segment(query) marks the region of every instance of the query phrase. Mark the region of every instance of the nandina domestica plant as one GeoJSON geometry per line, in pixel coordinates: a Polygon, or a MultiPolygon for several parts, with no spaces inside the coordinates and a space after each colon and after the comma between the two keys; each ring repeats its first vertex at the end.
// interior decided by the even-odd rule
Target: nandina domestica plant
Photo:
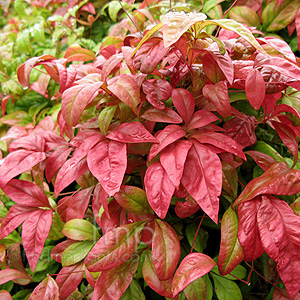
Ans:
{"type": "Polygon", "coordinates": [[[283,49],[270,49],[270,43],[264,38],[256,39],[248,28],[230,19],[206,20],[206,14],[174,11],[168,13],[142,33],[134,31],[124,37],[106,41],[96,55],[76,44],[69,47],[62,59],[47,55],[31,58],[17,69],[20,84],[30,88],[30,74],[33,68],[41,65],[60,87],[54,98],[61,99],[61,108],[56,120],[49,116],[32,129],[18,133],[13,127],[8,133],[13,137],[9,145],[9,153],[1,162],[0,188],[15,203],[2,221],[0,232],[3,269],[0,283],[13,280],[26,286],[37,274],[46,251],[51,251],[51,259],[62,265],[59,273],[47,275],[28,297],[33,300],[45,297],[53,299],[140,299],[165,297],[171,299],[241,299],[250,292],[258,298],[298,299],[300,286],[300,224],[299,209],[300,175],[298,159],[300,67],[288,45],[283,49]],[[11,253],[19,251],[21,242],[30,268],[26,270],[21,259],[15,262],[11,253]],[[222,29],[213,36],[206,31],[207,26],[217,26],[222,29]],[[246,46],[243,53],[234,50],[241,39],[246,46]],[[15,231],[22,223],[22,239],[15,231]]]}

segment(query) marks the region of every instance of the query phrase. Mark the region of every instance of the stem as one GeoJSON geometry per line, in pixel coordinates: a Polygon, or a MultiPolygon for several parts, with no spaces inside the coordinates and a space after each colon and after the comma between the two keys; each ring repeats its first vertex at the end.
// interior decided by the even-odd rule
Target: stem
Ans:
{"type": "Polygon", "coordinates": [[[203,221],[206,214],[204,212],[204,215],[203,215],[199,224],[193,240],[193,241],[190,253],[194,252],[193,251],[194,246],[196,239],[197,236],[203,221]]]}
{"type": "MultiPolygon", "coordinates": [[[[232,7],[236,4],[237,0],[235,0],[233,4],[224,12],[222,19],[224,19],[225,15],[230,11],[232,7]]],[[[219,27],[216,34],[216,38],[218,36],[220,29],[220,27],[219,27]]]]}
{"type": "Polygon", "coordinates": [[[228,274],[230,275],[244,283],[248,285],[249,287],[251,285],[250,282],[248,282],[238,277],[237,277],[234,275],[230,273],[228,274]]]}

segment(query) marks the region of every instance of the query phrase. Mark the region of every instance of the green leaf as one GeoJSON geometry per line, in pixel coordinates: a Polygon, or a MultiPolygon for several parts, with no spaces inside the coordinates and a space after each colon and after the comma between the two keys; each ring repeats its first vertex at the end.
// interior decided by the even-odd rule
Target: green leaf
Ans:
{"type": "Polygon", "coordinates": [[[214,282],[215,290],[216,293],[219,300],[241,300],[243,299],[242,294],[238,286],[235,282],[214,274],[215,273],[211,273],[214,282]]]}
{"type": "Polygon", "coordinates": [[[63,229],[62,232],[64,235],[71,239],[80,241],[89,240],[95,240],[99,239],[100,236],[98,231],[94,225],[87,221],[82,219],[72,219],[65,224],[63,229]]]}
{"type": "MultiPolygon", "coordinates": [[[[195,240],[194,246],[194,250],[195,250],[200,253],[202,253],[206,247],[207,246],[208,236],[208,232],[205,230],[201,228],[200,229],[195,240]]],[[[186,228],[186,236],[190,245],[191,246],[192,246],[194,238],[196,234],[198,226],[198,224],[192,223],[193,224],[189,224],[186,228]]]]}
{"type": "Polygon", "coordinates": [[[151,213],[153,214],[153,212],[149,204],[147,199],[146,192],[142,189],[134,186],[130,186],[122,185],[119,192],[115,195],[115,198],[118,203],[124,208],[129,211],[137,215],[143,215],[151,213]]]}
{"type": "Polygon", "coordinates": [[[260,20],[258,14],[254,10],[247,6],[233,6],[229,12],[229,16],[230,18],[235,20],[236,21],[244,24],[250,27],[260,27],[260,20]]]}
{"type": "MultiPolygon", "coordinates": [[[[109,16],[113,22],[117,22],[118,13],[122,8],[121,3],[120,5],[119,1],[111,1],[109,4],[108,8],[108,12],[109,16]]],[[[126,2],[122,2],[122,5],[125,6],[128,4],[126,2]]]]}
{"type": "Polygon", "coordinates": [[[213,25],[217,25],[227,30],[233,31],[234,32],[243,38],[247,41],[255,48],[259,51],[264,54],[266,54],[266,52],[265,51],[257,41],[253,35],[250,30],[243,25],[233,20],[229,19],[221,19],[219,20],[212,20],[204,21],[201,25],[199,29],[200,30],[204,29],[206,26],[213,25]]]}
{"type": "MultiPolygon", "coordinates": [[[[242,266],[240,265],[238,265],[227,275],[221,277],[224,278],[231,280],[245,279],[243,278],[245,278],[247,274],[247,270],[242,266]],[[229,275],[231,274],[235,276],[233,276],[229,275]]],[[[216,265],[211,271],[220,276],[221,276],[218,270],[218,268],[216,265]]]]}
{"type": "Polygon", "coordinates": [[[207,293],[206,300],[211,300],[213,296],[213,287],[210,279],[208,275],[209,274],[205,275],[202,277],[204,280],[206,284],[207,289],[207,293]]]}
{"type": "Polygon", "coordinates": [[[219,271],[221,275],[227,275],[243,260],[244,256],[244,252],[242,247],[238,239],[238,218],[236,213],[230,206],[224,214],[222,219],[221,226],[221,240],[219,256],[218,265],[219,271]]]}
{"type": "Polygon", "coordinates": [[[107,135],[108,128],[110,125],[116,111],[117,105],[112,105],[114,106],[109,106],[105,108],[102,110],[101,111],[98,118],[98,122],[101,132],[105,135],[107,135]]]}
{"type": "Polygon", "coordinates": [[[52,240],[58,240],[64,237],[64,234],[62,234],[62,229],[63,231],[64,224],[59,215],[56,211],[55,213],[54,211],[53,216],[51,228],[49,233],[48,238],[52,240]]]}
{"type": "Polygon", "coordinates": [[[133,279],[131,283],[125,292],[120,299],[121,300],[146,300],[145,296],[142,290],[140,285],[133,279]]]}
{"type": "Polygon", "coordinates": [[[251,149],[252,150],[261,152],[268,155],[273,158],[276,162],[285,162],[285,159],[272,147],[268,144],[263,141],[258,141],[255,146],[252,146],[251,149]]]}
{"type": "Polygon", "coordinates": [[[40,44],[45,44],[46,42],[44,27],[45,26],[41,23],[37,23],[32,27],[32,31],[35,42],[36,42],[40,44]]]}
{"type": "Polygon", "coordinates": [[[201,277],[192,282],[184,289],[184,293],[188,300],[206,300],[207,296],[207,289],[205,280],[201,277]]]}
{"type": "Polygon", "coordinates": [[[90,251],[94,244],[92,241],[83,241],[81,242],[77,242],[71,245],[64,250],[62,256],[62,266],[69,266],[81,261],[85,258],[90,251]]]}
{"type": "Polygon", "coordinates": [[[298,10],[300,6],[300,2],[297,0],[292,1],[288,0],[284,0],[278,7],[277,5],[277,1],[273,1],[268,4],[265,8],[262,13],[262,18],[264,27],[265,27],[267,32],[273,31],[277,31],[282,29],[286,27],[294,20],[298,10]]]}
{"type": "Polygon", "coordinates": [[[202,13],[206,14],[212,9],[220,3],[224,1],[225,0],[210,0],[206,1],[203,2],[205,2],[201,11],[202,13]]]}
{"type": "Polygon", "coordinates": [[[16,43],[20,52],[24,52],[24,53],[28,54],[32,53],[32,49],[30,40],[29,31],[25,30],[21,32],[20,32],[17,37],[16,43]]]}
{"type": "Polygon", "coordinates": [[[24,7],[24,1],[22,0],[15,0],[14,3],[14,8],[16,12],[17,12],[19,16],[23,18],[27,16],[27,14],[24,7]]]}

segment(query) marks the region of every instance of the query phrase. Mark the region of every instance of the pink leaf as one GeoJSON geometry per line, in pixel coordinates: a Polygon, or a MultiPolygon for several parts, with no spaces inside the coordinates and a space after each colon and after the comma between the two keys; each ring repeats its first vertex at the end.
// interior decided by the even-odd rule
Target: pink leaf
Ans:
{"type": "Polygon", "coordinates": [[[169,178],[175,187],[179,186],[182,175],[183,174],[184,166],[188,152],[192,146],[192,142],[188,141],[178,141],[171,144],[162,150],[160,157],[160,161],[169,178]]]}
{"type": "Polygon", "coordinates": [[[243,202],[248,201],[259,195],[267,194],[284,195],[292,195],[298,193],[300,188],[300,171],[294,169],[290,169],[285,162],[277,162],[270,167],[265,173],[249,182],[246,187],[240,195],[235,201],[234,206],[238,204],[243,202]]]}
{"type": "Polygon", "coordinates": [[[74,219],[82,219],[84,216],[89,204],[91,195],[94,188],[93,186],[79,191],[74,195],[73,195],[69,201],[66,214],[66,221],[68,221],[74,219]]]}
{"type": "Polygon", "coordinates": [[[180,248],[180,244],[177,233],[175,231],[170,225],[158,219],[157,219],[155,223],[155,229],[152,241],[152,258],[156,273],[160,281],[164,281],[171,278],[176,268],[180,258],[181,249],[180,248]]]}
{"type": "Polygon", "coordinates": [[[287,203],[272,196],[267,197],[263,196],[263,200],[259,208],[257,216],[259,233],[260,233],[262,245],[267,253],[277,264],[277,269],[280,276],[285,285],[291,299],[294,299],[298,293],[300,288],[300,259],[299,255],[300,247],[300,240],[298,232],[298,229],[300,225],[300,217],[295,215],[294,213],[287,203]]]}
{"type": "Polygon", "coordinates": [[[229,100],[228,89],[227,85],[225,81],[220,81],[214,84],[206,84],[203,88],[203,94],[206,99],[215,106],[215,107],[218,112],[223,117],[227,117],[231,116],[231,106],[229,100]]]}
{"type": "Polygon", "coordinates": [[[4,189],[5,194],[18,204],[29,207],[50,207],[48,199],[44,192],[36,185],[34,183],[22,180],[13,179],[8,182],[4,189]]]}
{"type": "Polygon", "coordinates": [[[21,206],[17,204],[11,207],[8,213],[2,222],[0,232],[0,239],[2,239],[7,236],[14,230],[22,223],[27,219],[28,219],[32,212],[36,211],[36,208],[32,207],[21,206]]]}
{"type": "Polygon", "coordinates": [[[96,145],[90,150],[88,154],[87,159],[88,166],[92,174],[98,179],[106,193],[110,196],[113,196],[117,192],[118,192],[122,183],[125,172],[127,165],[127,155],[126,144],[120,142],[114,141],[104,140],[96,145]]]}
{"type": "MultiPolygon", "coordinates": [[[[24,273],[18,270],[12,269],[5,269],[0,271],[0,283],[1,285],[9,281],[14,280],[22,280],[22,284],[26,285],[31,281],[31,277],[24,273]]],[[[19,284],[21,284],[21,281],[19,281],[19,284]]]]}
{"type": "Polygon", "coordinates": [[[188,153],[181,182],[188,192],[208,216],[216,223],[218,222],[219,201],[218,197],[221,193],[222,185],[222,165],[219,157],[204,146],[195,141],[188,153]]]}
{"type": "Polygon", "coordinates": [[[75,243],[77,241],[71,240],[66,240],[58,244],[52,249],[51,254],[51,258],[55,260],[60,263],[62,263],[62,255],[65,249],[69,247],[71,245],[75,243]]]}
{"type": "Polygon", "coordinates": [[[104,82],[107,81],[107,78],[111,73],[120,63],[124,58],[124,57],[122,53],[118,53],[111,56],[104,64],[102,68],[102,76],[101,78],[104,82]]]}
{"type": "Polygon", "coordinates": [[[134,62],[136,69],[140,70],[142,73],[149,74],[153,72],[156,68],[156,67],[161,60],[169,50],[169,48],[164,46],[163,40],[159,37],[152,37],[146,41],[148,43],[144,43],[136,53],[134,57],[134,62]]]}
{"type": "Polygon", "coordinates": [[[141,102],[140,92],[140,88],[138,84],[134,78],[128,75],[124,75],[121,77],[116,81],[108,86],[108,89],[122,102],[128,105],[136,115],[139,115],[139,105],[141,102]]]}
{"type": "Polygon", "coordinates": [[[172,277],[167,280],[163,281],[159,280],[157,276],[155,268],[152,261],[151,253],[148,249],[144,260],[142,272],[143,272],[143,276],[145,281],[149,286],[152,289],[161,295],[165,297],[172,298],[171,283],[172,285],[172,277]]]}
{"type": "Polygon", "coordinates": [[[225,151],[223,152],[228,152],[236,155],[246,160],[246,157],[242,150],[241,146],[239,144],[229,137],[221,133],[205,130],[207,131],[196,131],[190,136],[203,144],[210,144],[223,150],[225,151]]]}
{"type": "Polygon", "coordinates": [[[172,100],[178,112],[181,116],[187,125],[190,121],[193,115],[195,108],[195,101],[192,95],[188,90],[179,88],[177,89],[173,89],[172,92],[172,100]]]}
{"type": "Polygon", "coordinates": [[[186,133],[180,126],[176,125],[169,125],[166,127],[161,131],[159,133],[156,137],[156,138],[159,142],[159,144],[153,144],[150,150],[148,159],[150,161],[162,150],[167,146],[186,135],[186,133]]]}
{"type": "Polygon", "coordinates": [[[59,289],[56,283],[52,277],[48,275],[34,290],[28,300],[59,300],[59,289]]]}
{"type": "Polygon", "coordinates": [[[261,204],[261,197],[256,197],[250,201],[245,202],[241,203],[238,207],[238,217],[239,221],[238,230],[238,237],[239,241],[244,249],[245,261],[252,261],[258,258],[264,253],[264,249],[262,245],[261,240],[259,233],[257,224],[258,222],[257,217],[257,213],[261,204]]]}
{"type": "Polygon", "coordinates": [[[122,295],[126,290],[130,284],[137,269],[138,265],[138,261],[128,260],[127,261],[115,268],[114,269],[101,272],[101,273],[96,282],[93,294],[91,300],[103,300],[120,299],[122,295]]]}
{"type": "Polygon", "coordinates": [[[47,155],[43,152],[39,152],[26,150],[21,149],[10,153],[0,162],[0,171],[1,175],[0,182],[0,186],[3,187],[13,178],[18,175],[29,170],[36,165],[45,159],[47,155]]]}
{"type": "Polygon", "coordinates": [[[75,81],[77,73],[76,69],[72,67],[67,68],[63,65],[59,63],[56,64],[56,65],[58,69],[59,77],[59,82],[60,86],[59,93],[63,93],[66,89],[70,88],[74,81],[75,81]]]}
{"type": "Polygon", "coordinates": [[[183,120],[182,119],[175,111],[170,108],[167,107],[163,109],[160,109],[153,107],[145,111],[145,112],[141,117],[149,121],[157,122],[170,123],[177,124],[182,123],[183,120]]]}
{"type": "Polygon", "coordinates": [[[46,161],[46,165],[45,174],[48,181],[49,183],[53,177],[58,170],[60,169],[67,159],[70,154],[72,150],[72,148],[71,148],[67,146],[59,148],[55,151],[48,157],[46,161]]]}
{"type": "Polygon", "coordinates": [[[97,224],[100,222],[99,215],[100,208],[103,207],[104,211],[108,217],[109,219],[110,217],[108,206],[108,195],[100,184],[98,183],[95,187],[93,194],[92,204],[92,208],[97,224]]]}
{"type": "Polygon", "coordinates": [[[155,162],[147,169],[144,180],[145,184],[145,188],[149,204],[157,215],[162,219],[166,217],[175,188],[175,187],[169,178],[166,172],[160,162],[155,162]]]}
{"type": "Polygon", "coordinates": [[[169,82],[165,80],[159,79],[151,79],[143,82],[142,85],[143,92],[146,94],[146,98],[148,102],[158,109],[162,109],[166,108],[163,102],[164,101],[168,100],[171,96],[172,90],[172,88],[169,82]]]}
{"type": "Polygon", "coordinates": [[[30,214],[30,218],[26,219],[22,227],[22,238],[24,249],[26,253],[30,267],[33,272],[36,266],[44,246],[44,244],[49,234],[52,223],[52,214],[53,214],[52,210],[36,210],[30,214]]]}
{"type": "Polygon", "coordinates": [[[94,60],[95,58],[95,54],[93,51],[86,49],[82,48],[81,46],[77,44],[72,44],[74,45],[69,46],[66,52],[65,53],[64,57],[65,59],[66,57],[68,62],[73,61],[87,61],[94,60]]]}
{"type": "Polygon", "coordinates": [[[71,266],[67,266],[62,268],[60,272],[58,274],[55,280],[60,291],[60,297],[63,299],[67,298],[76,288],[80,283],[83,277],[84,273],[84,265],[83,261],[80,262],[71,266]]]}
{"type": "Polygon", "coordinates": [[[259,109],[265,97],[266,92],[266,88],[264,79],[261,74],[257,69],[254,69],[249,72],[245,82],[245,88],[246,94],[251,105],[255,110],[259,109]]]}
{"type": "Polygon", "coordinates": [[[103,83],[100,81],[96,81],[96,82],[81,84],[73,86],[64,91],[62,98],[62,113],[63,117],[67,124],[74,126],[77,125],[78,122],[82,113],[90,102],[97,96],[103,83]]]}
{"type": "Polygon", "coordinates": [[[13,299],[9,293],[9,292],[5,290],[1,290],[0,293],[0,298],[3,300],[13,300],[13,299]]]}
{"type": "Polygon", "coordinates": [[[245,152],[245,154],[250,155],[259,166],[265,171],[269,169],[276,161],[270,156],[264,153],[257,151],[250,151],[252,150],[245,152]]]}
{"type": "Polygon", "coordinates": [[[218,263],[218,267],[219,271],[222,276],[229,274],[243,259],[244,255],[243,249],[238,239],[238,218],[236,213],[230,206],[224,214],[222,219],[221,228],[221,240],[219,256],[218,263]]]}
{"type": "Polygon", "coordinates": [[[107,138],[113,140],[124,143],[143,143],[145,142],[156,143],[158,142],[156,138],[152,136],[148,130],[139,122],[131,122],[127,123],[123,123],[118,126],[111,132],[107,135],[107,138]]]}
{"type": "Polygon", "coordinates": [[[216,264],[216,262],[206,255],[201,253],[191,253],[186,256],[182,261],[179,266],[174,276],[172,284],[172,291],[174,297],[185,288],[192,282],[208,273],[216,264]]]}
{"type": "Polygon", "coordinates": [[[117,267],[130,258],[135,251],[140,241],[140,235],[145,223],[141,221],[139,222],[133,223],[112,229],[105,234],[100,239],[86,257],[85,261],[85,265],[90,272],[96,272],[109,270],[117,267]]]}

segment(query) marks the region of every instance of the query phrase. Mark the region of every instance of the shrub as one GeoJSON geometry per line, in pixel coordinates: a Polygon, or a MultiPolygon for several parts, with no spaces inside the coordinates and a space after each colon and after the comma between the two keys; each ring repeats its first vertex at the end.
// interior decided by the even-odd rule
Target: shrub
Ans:
{"type": "Polygon", "coordinates": [[[60,86],[54,98],[61,101],[61,109],[57,115],[48,116],[32,128],[22,129],[13,126],[5,137],[10,140],[8,154],[1,162],[0,186],[5,194],[8,213],[4,205],[0,206],[3,219],[0,231],[2,268],[0,284],[12,280],[21,285],[38,282],[38,286],[29,285],[29,290],[10,285],[20,298],[39,299],[45,296],[55,299],[145,299],[145,294],[152,299],[240,299],[251,293],[254,299],[294,299],[299,296],[299,209],[300,175],[298,158],[300,69],[295,56],[287,44],[276,38],[255,38],[248,28],[230,19],[206,20],[206,14],[179,11],[169,12],[158,23],[148,11],[141,8],[132,12],[127,19],[113,29],[116,36],[107,38],[97,53],[76,44],[69,46],[62,59],[46,54],[30,58],[18,68],[18,79],[22,85],[31,88],[30,71],[43,66],[48,75],[60,86]],[[209,26],[221,27],[219,34],[212,35],[205,30],[209,26]],[[132,31],[124,36],[123,26],[132,31]],[[27,257],[22,261],[23,252],[27,257]]]}

